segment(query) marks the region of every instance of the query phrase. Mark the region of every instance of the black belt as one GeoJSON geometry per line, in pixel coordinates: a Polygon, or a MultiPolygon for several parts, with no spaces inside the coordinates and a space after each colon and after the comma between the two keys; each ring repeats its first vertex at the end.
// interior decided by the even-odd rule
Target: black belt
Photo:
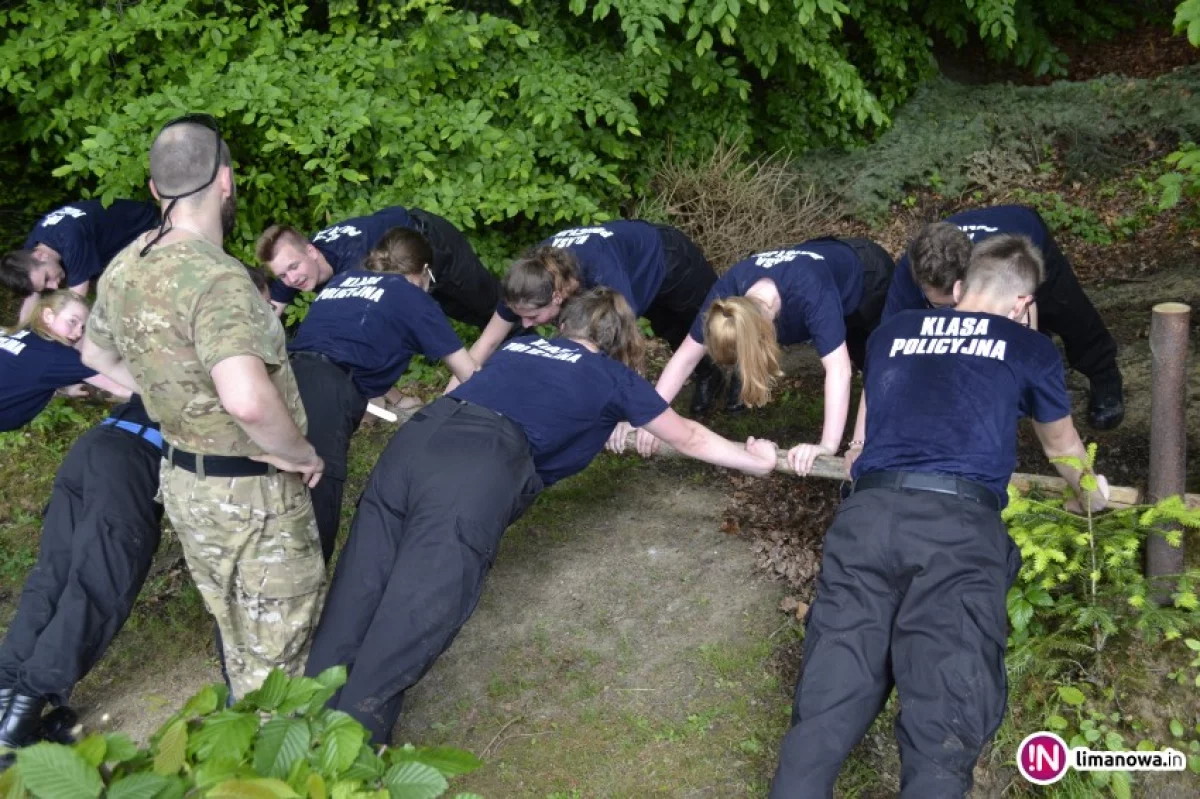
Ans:
{"type": "Polygon", "coordinates": [[[861,490],[885,488],[895,490],[910,490],[952,495],[975,502],[996,511],[1001,509],[1000,499],[993,491],[978,483],[947,475],[898,471],[883,471],[869,473],[857,479],[851,487],[851,494],[861,490]]]}
{"type": "Polygon", "coordinates": [[[199,455],[177,449],[168,443],[164,456],[172,466],[178,467],[195,474],[202,479],[206,477],[241,477],[271,475],[277,472],[276,467],[270,464],[238,456],[199,455]]]}

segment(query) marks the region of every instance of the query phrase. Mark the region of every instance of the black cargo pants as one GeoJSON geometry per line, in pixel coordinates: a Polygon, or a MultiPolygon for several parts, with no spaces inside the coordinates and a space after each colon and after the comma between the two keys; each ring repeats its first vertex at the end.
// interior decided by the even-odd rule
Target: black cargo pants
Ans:
{"type": "Polygon", "coordinates": [[[524,434],[513,422],[483,408],[442,396],[420,411],[398,430],[378,460],[359,503],[348,541],[339,559],[305,672],[311,677],[339,663],[348,666],[348,681],[328,704],[355,717],[370,731],[372,744],[387,744],[400,712],[405,691],[417,682],[446,650],[474,610],[505,529],[523,514],[542,489],[524,434]]]}
{"type": "Polygon", "coordinates": [[[71,449],[57,473],[44,518],[38,562],[26,580],[15,615],[0,647],[0,687],[14,688],[21,695],[44,698],[56,707],[67,703],[75,685],[94,667],[127,619],[147,574],[161,538],[162,506],[156,502],[162,454],[158,447],[133,433],[109,426],[97,426],[86,432],[71,449]]]}
{"type": "Polygon", "coordinates": [[[1098,312],[1082,288],[1071,266],[1048,231],[1043,253],[1045,268],[1045,279],[1035,294],[1039,318],[1039,331],[1057,335],[1062,339],[1068,365],[1090,379],[1120,379],[1116,361],[1117,345],[1098,312]]]}
{"type": "Polygon", "coordinates": [[[801,675],[793,709],[793,726],[785,737],[770,796],[774,799],[831,797],[840,765],[877,717],[895,684],[900,710],[894,728],[902,760],[901,795],[910,799],[960,799],[970,790],[975,761],[1002,721],[1008,697],[1004,657],[1007,637],[1006,595],[1020,567],[1020,556],[996,510],[955,495],[871,488],[854,493],[840,507],[826,537],[820,577],[806,627],[801,675]]]}
{"type": "Polygon", "coordinates": [[[345,482],[348,475],[348,455],[351,439],[358,428],[365,412],[367,401],[357,389],[347,370],[320,354],[308,352],[292,352],[290,360],[308,422],[307,437],[325,463],[325,470],[316,487],[310,492],[324,559],[328,565],[334,551],[340,522],[345,482]]]}

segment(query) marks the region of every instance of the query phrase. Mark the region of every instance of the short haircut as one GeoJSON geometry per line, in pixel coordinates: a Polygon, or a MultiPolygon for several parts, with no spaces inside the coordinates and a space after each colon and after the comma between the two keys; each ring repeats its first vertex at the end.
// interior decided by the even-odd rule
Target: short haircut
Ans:
{"type": "Polygon", "coordinates": [[[565,337],[588,340],[610,357],[639,372],[644,368],[645,338],[627,300],[618,292],[608,287],[598,286],[572,299],[566,303],[560,315],[559,322],[560,334],[565,337]]]}
{"type": "Polygon", "coordinates": [[[970,237],[953,223],[937,222],[925,226],[918,234],[909,247],[908,254],[913,277],[919,286],[932,288],[940,292],[950,292],[957,281],[962,280],[971,256],[972,244],[970,237]]]}
{"type": "Polygon", "coordinates": [[[19,294],[28,295],[35,290],[30,276],[33,270],[42,263],[34,255],[34,250],[21,249],[6,253],[0,261],[0,284],[19,294]]]}
{"type": "Polygon", "coordinates": [[[581,272],[577,257],[568,249],[549,246],[539,246],[526,251],[514,261],[502,280],[502,290],[506,304],[511,308],[518,306],[541,308],[551,303],[554,293],[559,292],[565,301],[575,295],[581,287],[581,272]]]}
{"type": "Polygon", "coordinates": [[[298,229],[288,225],[271,225],[260,236],[256,243],[255,252],[256,258],[262,263],[268,263],[274,259],[279,244],[285,240],[301,248],[310,242],[298,229]]]}
{"type": "Polygon", "coordinates": [[[231,162],[228,148],[223,140],[219,141],[213,130],[197,123],[178,123],[164,128],[157,135],[150,149],[150,176],[160,196],[167,198],[200,189],[213,173],[214,161],[219,157],[221,166],[228,166],[231,162]]]}
{"type": "Polygon", "coordinates": [[[395,227],[388,230],[367,255],[363,267],[370,271],[414,275],[420,274],[426,265],[432,265],[433,253],[430,244],[422,234],[415,230],[403,227],[395,227]]]}
{"type": "Polygon", "coordinates": [[[964,291],[994,295],[1017,296],[1033,295],[1044,279],[1044,261],[1041,253],[1027,236],[1006,234],[990,237],[974,247],[964,279],[964,291]]]}

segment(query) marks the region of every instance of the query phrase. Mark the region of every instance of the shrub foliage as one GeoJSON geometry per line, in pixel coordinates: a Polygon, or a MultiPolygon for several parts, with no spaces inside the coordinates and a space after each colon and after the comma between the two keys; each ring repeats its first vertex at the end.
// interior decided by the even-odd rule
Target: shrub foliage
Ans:
{"type": "MultiPolygon", "coordinates": [[[[237,238],[244,256],[255,232],[280,218],[311,229],[334,217],[395,203],[426,207],[469,229],[485,224],[501,234],[612,215],[644,189],[668,142],[682,155],[708,152],[722,134],[773,150],[850,145],[888,126],[893,112],[933,70],[931,50],[934,35],[961,46],[978,46],[1042,72],[1059,66],[1045,31],[1110,25],[1109,8],[1074,0],[676,0],[418,0],[294,2],[283,0],[161,0],[139,3],[32,0],[0,9],[0,99],[8,122],[0,128],[0,148],[34,175],[56,175],[62,195],[91,192],[106,198],[134,194],[145,184],[145,151],[154,128],[184,110],[208,110],[220,118],[240,171],[243,209],[237,238]]],[[[513,249],[498,237],[485,256],[513,249]]]]}

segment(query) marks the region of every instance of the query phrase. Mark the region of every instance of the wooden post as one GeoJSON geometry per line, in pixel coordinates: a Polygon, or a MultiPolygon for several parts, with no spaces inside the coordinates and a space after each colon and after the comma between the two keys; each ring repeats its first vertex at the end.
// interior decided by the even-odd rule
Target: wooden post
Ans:
{"type": "MultiPolygon", "coordinates": [[[[1186,470],[1186,385],[1190,307],[1184,303],[1170,302],[1153,306],[1149,348],[1152,356],[1150,456],[1148,487],[1148,499],[1152,504],[1171,496],[1184,494],[1186,470]]],[[[1172,547],[1162,536],[1154,535],[1147,541],[1146,562],[1146,576],[1154,586],[1154,596],[1161,603],[1168,602],[1173,583],[1169,578],[1182,572],[1184,568],[1184,547],[1172,547]]]]}

